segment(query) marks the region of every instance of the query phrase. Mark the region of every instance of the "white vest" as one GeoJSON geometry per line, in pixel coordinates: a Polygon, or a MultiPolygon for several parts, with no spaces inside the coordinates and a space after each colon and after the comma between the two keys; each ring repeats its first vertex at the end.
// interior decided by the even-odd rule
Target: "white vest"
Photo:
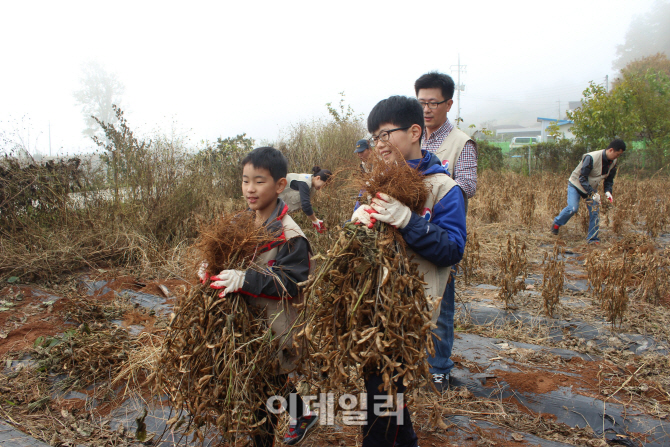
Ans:
{"type": "Polygon", "coordinates": [[[593,163],[593,167],[589,175],[588,180],[591,187],[596,190],[601,180],[607,177],[618,161],[616,159],[611,162],[608,171],[602,174],[603,164],[603,150],[598,150],[583,155],[582,159],[569,178],[569,182],[576,188],[584,194],[587,194],[583,187],[582,187],[579,179],[584,162],[584,158],[588,155],[592,157],[593,163]]]}
{"type": "Polygon", "coordinates": [[[312,181],[313,175],[311,174],[289,173],[286,177],[287,181],[287,185],[284,191],[278,196],[289,206],[289,212],[292,212],[301,208],[301,203],[299,191],[291,189],[290,186],[291,182],[295,180],[306,182],[310,189],[312,188],[312,181]]]}
{"type": "Polygon", "coordinates": [[[466,133],[455,127],[450,132],[448,136],[444,139],[442,143],[435,153],[435,154],[442,162],[442,166],[449,171],[452,179],[455,179],[455,166],[462,152],[464,145],[471,139],[466,133]]]}

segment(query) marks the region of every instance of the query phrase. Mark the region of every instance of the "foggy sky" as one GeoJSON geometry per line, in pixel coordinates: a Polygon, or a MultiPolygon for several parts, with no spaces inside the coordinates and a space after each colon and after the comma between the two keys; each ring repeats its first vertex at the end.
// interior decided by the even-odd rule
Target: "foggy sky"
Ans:
{"type": "MultiPolygon", "coordinates": [[[[654,1],[592,0],[568,0],[557,3],[529,1],[412,2],[404,1],[365,2],[355,1],[321,2],[138,2],[0,2],[0,38],[3,44],[0,78],[0,131],[13,132],[29,118],[31,145],[48,154],[48,130],[50,122],[53,153],[85,151],[94,144],[81,133],[86,124],[74,100],[85,61],[96,60],[125,83],[124,103],[128,122],[143,133],[176,131],[190,136],[190,144],[245,133],[258,141],[277,139],[281,130],[300,120],[326,115],[325,102],[339,102],[339,92],[344,91],[349,105],[366,116],[375,103],[393,94],[413,95],[413,83],[421,74],[434,69],[457,76],[451,69],[459,57],[468,70],[462,77],[461,115],[468,124],[496,120],[496,124],[530,125],[539,117],[557,117],[559,106],[563,114],[568,101],[577,101],[590,80],[601,83],[617,74],[612,67],[618,45],[622,44],[632,19],[646,12],[654,1]]],[[[456,118],[456,103],[448,117],[456,118]]]]}

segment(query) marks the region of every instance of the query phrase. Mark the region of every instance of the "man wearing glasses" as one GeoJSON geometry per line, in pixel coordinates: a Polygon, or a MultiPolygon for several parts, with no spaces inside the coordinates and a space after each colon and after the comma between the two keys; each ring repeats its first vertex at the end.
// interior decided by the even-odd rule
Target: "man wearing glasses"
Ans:
{"type": "MultiPolygon", "coordinates": [[[[454,127],[446,116],[453,104],[454,82],[450,76],[437,72],[428,72],[415,81],[415,91],[423,112],[425,128],[422,136],[421,149],[435,153],[456,183],[460,186],[464,202],[465,212],[467,215],[468,199],[475,194],[477,179],[477,150],[475,142],[464,132],[454,127]]],[[[450,373],[455,363],[450,359],[454,340],[455,288],[455,278],[452,273],[446,287],[443,300],[441,301],[437,318],[437,327],[432,333],[440,338],[433,337],[436,355],[428,358],[434,386],[441,392],[449,387],[450,373]]]]}
{"type": "Polygon", "coordinates": [[[425,128],[422,140],[422,149],[435,153],[442,161],[443,165],[449,172],[451,176],[461,188],[465,202],[466,214],[469,200],[476,192],[477,180],[477,150],[475,142],[464,132],[454,127],[447,117],[447,113],[452,108],[455,84],[452,78],[448,75],[437,72],[428,72],[415,81],[415,91],[420,104],[423,108],[425,128]]]}

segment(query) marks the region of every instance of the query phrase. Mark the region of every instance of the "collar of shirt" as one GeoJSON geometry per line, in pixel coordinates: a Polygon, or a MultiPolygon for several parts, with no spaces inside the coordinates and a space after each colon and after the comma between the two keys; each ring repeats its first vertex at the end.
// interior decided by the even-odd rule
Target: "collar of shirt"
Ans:
{"type": "Polygon", "coordinates": [[[430,137],[426,138],[427,133],[425,128],[422,138],[422,149],[428,150],[432,152],[436,151],[445,139],[453,129],[453,126],[447,117],[446,122],[439,128],[435,131],[431,133],[430,137]]]}
{"type": "Polygon", "coordinates": [[[603,150],[602,154],[603,166],[603,171],[609,167],[612,162],[612,160],[609,160],[606,155],[606,150],[603,150]]]}

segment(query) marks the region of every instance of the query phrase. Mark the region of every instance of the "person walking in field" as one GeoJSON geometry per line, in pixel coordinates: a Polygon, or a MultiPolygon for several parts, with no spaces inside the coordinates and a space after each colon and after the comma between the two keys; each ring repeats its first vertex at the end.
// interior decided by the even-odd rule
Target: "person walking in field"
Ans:
{"type": "Polygon", "coordinates": [[[332,175],[331,171],[316,166],[312,168],[313,174],[299,173],[289,173],[286,177],[288,187],[284,192],[280,194],[280,198],[288,205],[289,212],[302,208],[303,212],[312,222],[314,228],[320,233],[326,232],[326,227],[324,222],[316,217],[311,204],[311,196],[312,190],[320,190],[326,183],[332,175]]]}
{"type": "Polygon", "coordinates": [[[597,189],[601,180],[605,178],[604,185],[605,196],[611,203],[613,202],[612,187],[617,168],[617,159],[622,155],[626,148],[625,142],[620,139],[615,139],[610,144],[608,149],[591,152],[583,155],[581,161],[572,173],[569,179],[567,191],[567,205],[554,220],[551,229],[553,235],[558,235],[560,227],[566,224],[569,220],[578,210],[580,199],[585,199],[589,213],[589,227],[587,237],[588,243],[599,244],[599,207],[601,199],[597,189]]]}
{"type": "Polygon", "coordinates": [[[435,153],[451,176],[461,188],[465,202],[465,208],[467,214],[468,200],[474,196],[477,186],[477,147],[475,142],[464,132],[454,126],[446,116],[453,104],[453,97],[455,86],[453,79],[448,75],[437,72],[429,72],[417,79],[414,86],[417,98],[423,109],[425,128],[422,138],[421,146],[423,150],[435,153]]]}

